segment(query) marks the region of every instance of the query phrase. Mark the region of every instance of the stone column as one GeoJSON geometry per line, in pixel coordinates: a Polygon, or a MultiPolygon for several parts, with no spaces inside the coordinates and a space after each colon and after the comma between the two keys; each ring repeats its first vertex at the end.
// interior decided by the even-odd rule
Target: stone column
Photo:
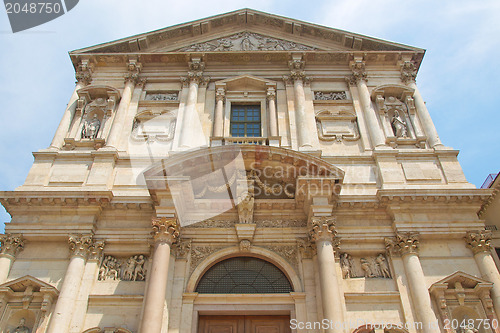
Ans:
{"type": "Polygon", "coordinates": [[[305,63],[300,56],[300,58],[295,58],[288,63],[291,71],[290,75],[283,78],[287,81],[293,81],[294,86],[295,114],[297,126],[298,148],[312,148],[311,134],[308,127],[306,112],[306,103],[304,87],[304,82],[310,80],[306,76],[304,71],[305,63]]]}
{"type": "Polygon", "coordinates": [[[135,86],[139,80],[139,74],[142,67],[140,63],[138,63],[133,59],[129,59],[128,68],[129,71],[127,75],[125,75],[125,87],[123,91],[122,96],[114,117],[113,122],[109,136],[106,143],[106,147],[118,149],[119,147],[120,139],[124,128],[127,112],[132,98],[132,94],[134,90],[135,86]]]}
{"type": "Polygon", "coordinates": [[[88,301],[91,290],[97,278],[99,270],[99,265],[104,247],[105,243],[104,241],[96,241],[93,247],[90,248],[88,257],[83,275],[81,284],[75,304],[74,310],[72,316],[69,332],[72,333],[78,333],[82,332],[88,306],[88,301]]]}
{"type": "Polygon", "coordinates": [[[4,283],[7,279],[11,268],[16,256],[24,247],[24,240],[21,235],[4,234],[0,236],[0,241],[1,245],[0,252],[0,284],[4,283]]]}
{"type": "Polygon", "coordinates": [[[324,331],[327,333],[340,333],[344,331],[343,327],[344,322],[343,318],[342,305],[340,298],[344,295],[340,295],[339,288],[339,281],[336,273],[335,262],[335,252],[339,245],[339,240],[336,236],[336,232],[333,218],[329,217],[311,217],[311,223],[310,236],[312,241],[316,242],[317,251],[317,255],[323,312],[323,317],[334,324],[324,331]]]}
{"type": "Polygon", "coordinates": [[[149,273],[149,279],[144,298],[144,312],[140,330],[141,333],[160,333],[162,328],[162,322],[168,273],[171,245],[176,242],[179,236],[179,227],[175,218],[157,218],[152,221],[154,245],[151,269],[149,273]]]}
{"type": "Polygon", "coordinates": [[[216,106],[214,116],[214,124],[213,137],[218,138],[222,138],[224,135],[223,131],[224,117],[224,110],[225,92],[224,88],[218,88],[216,92],[216,106]]]}
{"type": "Polygon", "coordinates": [[[64,279],[57,302],[53,311],[50,323],[47,332],[52,333],[68,332],[71,319],[83,276],[86,261],[90,252],[92,252],[95,246],[92,235],[70,235],[68,241],[71,254],[70,261],[64,279]]]}
{"type": "Polygon", "coordinates": [[[208,78],[203,76],[203,72],[205,65],[200,58],[193,58],[189,65],[190,71],[188,71],[188,76],[182,79],[184,83],[189,85],[187,101],[183,112],[180,137],[179,146],[182,149],[189,149],[204,145],[204,136],[202,127],[196,107],[198,98],[198,89],[200,84],[204,84],[208,82],[208,78]]]}
{"type": "Polygon", "coordinates": [[[367,75],[365,71],[365,62],[360,59],[356,59],[351,62],[352,75],[346,78],[348,83],[357,87],[361,105],[365,116],[373,147],[386,146],[384,133],[381,127],[376,113],[372,105],[370,94],[366,83],[367,79],[367,75]]]}
{"type": "Polygon", "coordinates": [[[389,249],[402,256],[403,264],[406,274],[416,314],[417,321],[422,323],[422,332],[427,333],[439,333],[440,330],[437,318],[431,307],[431,298],[425,281],[425,277],[422,269],[418,255],[419,241],[419,233],[397,233],[395,239],[386,239],[386,244],[389,249]]]}
{"type": "Polygon", "coordinates": [[[418,89],[415,81],[417,70],[416,65],[411,61],[408,60],[401,63],[401,80],[411,88],[414,89],[414,93],[413,97],[418,116],[425,131],[428,139],[429,145],[433,148],[437,146],[443,146],[443,145],[439,137],[431,117],[423,99],[418,89]]]}
{"type": "Polygon", "coordinates": [[[74,117],[75,111],[77,104],[78,96],[77,91],[87,85],[92,81],[92,69],[90,65],[87,60],[82,60],[75,75],[77,80],[75,88],[66,108],[62,118],[51,143],[49,149],[59,149],[63,146],[64,140],[69,130],[74,117]]]}
{"type": "Polygon", "coordinates": [[[467,247],[471,249],[480,272],[483,278],[488,281],[493,283],[493,286],[491,290],[492,298],[496,314],[500,319],[500,275],[493,258],[491,254],[491,246],[490,244],[492,235],[490,231],[469,231],[466,235],[465,240],[467,244],[467,247]]]}
{"type": "Polygon", "coordinates": [[[273,87],[268,87],[267,92],[267,97],[269,109],[269,127],[270,131],[269,133],[271,137],[277,137],[278,135],[277,115],[276,106],[276,89],[273,87]]]}

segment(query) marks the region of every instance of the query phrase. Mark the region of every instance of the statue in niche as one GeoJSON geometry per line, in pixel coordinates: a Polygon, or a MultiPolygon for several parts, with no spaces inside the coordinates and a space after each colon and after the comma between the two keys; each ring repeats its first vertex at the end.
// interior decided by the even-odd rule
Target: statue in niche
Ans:
{"type": "Polygon", "coordinates": [[[391,278],[389,267],[386,260],[385,256],[381,253],[382,254],[379,254],[375,260],[379,270],[381,277],[386,278],[391,278]]]}
{"type": "Polygon", "coordinates": [[[403,119],[400,115],[398,110],[395,110],[394,115],[391,121],[392,126],[394,134],[397,138],[407,138],[408,136],[408,131],[406,122],[403,119]]]}
{"type": "Polygon", "coordinates": [[[31,333],[30,329],[25,325],[25,318],[21,318],[18,326],[14,329],[13,333],[31,333]]]}
{"type": "Polygon", "coordinates": [[[94,114],[93,118],[89,120],[86,120],[82,130],[82,138],[94,139],[96,138],[100,128],[101,123],[98,118],[96,114],[94,114]]]}
{"type": "Polygon", "coordinates": [[[349,254],[345,253],[343,253],[340,258],[340,262],[342,273],[344,279],[351,278],[355,277],[354,270],[354,263],[352,258],[349,254]]]}
{"type": "Polygon", "coordinates": [[[363,273],[364,277],[368,278],[375,277],[375,275],[372,271],[370,263],[367,259],[363,258],[361,258],[360,260],[361,266],[362,271],[363,269],[363,273]]]}

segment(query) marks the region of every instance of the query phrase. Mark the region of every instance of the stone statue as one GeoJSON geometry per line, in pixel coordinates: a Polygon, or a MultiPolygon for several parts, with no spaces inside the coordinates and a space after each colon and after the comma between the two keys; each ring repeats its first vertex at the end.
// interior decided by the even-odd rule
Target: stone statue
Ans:
{"type": "Polygon", "coordinates": [[[145,269],[144,267],[145,263],[145,259],[143,255],[139,255],[136,260],[135,263],[134,273],[133,280],[136,281],[141,281],[145,280],[145,269]]]}
{"type": "Polygon", "coordinates": [[[242,199],[237,206],[239,215],[239,222],[242,223],[253,223],[254,198],[252,194],[248,192],[242,194],[242,199]]]}
{"type": "Polygon", "coordinates": [[[380,272],[381,277],[386,278],[391,278],[390,271],[385,257],[382,253],[377,256],[376,260],[375,260],[380,272]]]}
{"type": "Polygon", "coordinates": [[[31,333],[30,329],[26,326],[25,325],[25,318],[21,318],[18,326],[14,329],[13,333],[31,333]]]}
{"type": "Polygon", "coordinates": [[[395,136],[399,138],[407,138],[408,136],[407,124],[406,123],[400,115],[398,110],[395,110],[395,112],[391,122],[392,124],[393,131],[395,136]]]}
{"type": "Polygon", "coordinates": [[[364,277],[369,278],[376,276],[374,275],[370,266],[370,262],[366,259],[365,258],[361,258],[360,260],[361,266],[362,271],[363,269],[363,273],[364,277]]]}
{"type": "Polygon", "coordinates": [[[340,261],[342,273],[344,279],[348,278],[352,278],[355,277],[354,270],[354,266],[352,258],[349,254],[345,253],[343,253],[342,255],[341,253],[340,261]]]}
{"type": "Polygon", "coordinates": [[[241,42],[241,50],[246,51],[252,50],[253,48],[253,44],[250,40],[249,36],[247,35],[245,36],[244,36],[241,42]]]}
{"type": "Polygon", "coordinates": [[[93,118],[90,120],[86,120],[82,130],[82,138],[94,139],[96,138],[100,128],[101,123],[98,118],[96,114],[94,114],[93,118]]]}

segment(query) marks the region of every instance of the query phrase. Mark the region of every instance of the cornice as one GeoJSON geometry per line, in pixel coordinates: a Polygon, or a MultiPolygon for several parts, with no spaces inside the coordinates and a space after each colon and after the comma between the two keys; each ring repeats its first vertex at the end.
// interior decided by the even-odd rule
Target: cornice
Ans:
{"type": "Polygon", "coordinates": [[[5,207],[7,211],[12,208],[18,206],[59,206],[74,207],[83,206],[103,207],[108,205],[113,197],[112,191],[0,191],[0,203],[5,207]]]}
{"type": "Polygon", "coordinates": [[[481,219],[485,212],[488,208],[493,202],[498,195],[498,194],[500,191],[500,181],[495,181],[492,188],[488,189],[491,191],[491,195],[490,196],[487,200],[482,206],[478,214],[479,218],[480,217],[481,219]]]}
{"type": "Polygon", "coordinates": [[[480,203],[485,202],[491,195],[491,190],[473,189],[410,189],[388,189],[386,190],[379,190],[377,193],[377,198],[381,204],[414,203],[452,203],[456,204],[461,203],[480,203]]]}

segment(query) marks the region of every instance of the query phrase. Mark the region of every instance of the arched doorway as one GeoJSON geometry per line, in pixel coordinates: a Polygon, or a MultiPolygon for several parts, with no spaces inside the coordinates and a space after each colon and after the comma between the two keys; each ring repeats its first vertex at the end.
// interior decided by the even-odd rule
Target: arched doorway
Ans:
{"type": "MultiPolygon", "coordinates": [[[[195,291],[199,294],[210,297],[222,294],[236,296],[241,295],[242,300],[245,296],[286,294],[290,295],[293,291],[292,285],[283,271],[272,263],[260,258],[249,256],[235,256],[217,262],[207,269],[198,281],[195,291]]],[[[274,314],[240,313],[220,311],[206,314],[200,313],[197,332],[201,333],[238,332],[244,333],[265,332],[290,333],[290,314],[274,314]]]]}

